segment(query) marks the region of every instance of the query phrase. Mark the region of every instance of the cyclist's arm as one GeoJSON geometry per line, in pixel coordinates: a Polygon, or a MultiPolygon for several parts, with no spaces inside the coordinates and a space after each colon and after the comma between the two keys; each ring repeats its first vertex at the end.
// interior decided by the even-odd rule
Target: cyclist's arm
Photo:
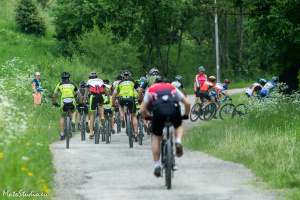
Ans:
{"type": "Polygon", "coordinates": [[[189,101],[187,97],[187,96],[184,95],[181,91],[177,89],[176,94],[179,100],[183,102],[185,109],[184,108],[185,112],[184,116],[185,115],[189,115],[190,109],[191,106],[189,101]]]}
{"type": "Polygon", "coordinates": [[[152,98],[152,96],[147,92],[146,92],[140,108],[140,111],[145,119],[146,117],[151,116],[151,114],[148,109],[148,107],[152,98]]]}

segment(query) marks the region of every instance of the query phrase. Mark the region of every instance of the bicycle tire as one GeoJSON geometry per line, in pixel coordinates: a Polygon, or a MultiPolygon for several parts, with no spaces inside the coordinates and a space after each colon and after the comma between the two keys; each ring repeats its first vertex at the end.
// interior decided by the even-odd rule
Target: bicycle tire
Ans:
{"type": "Polygon", "coordinates": [[[111,118],[109,116],[106,118],[105,131],[106,132],[105,135],[106,137],[105,138],[106,144],[109,144],[110,143],[111,135],[111,126],[110,122],[111,118]]]}
{"type": "Polygon", "coordinates": [[[167,141],[165,145],[165,167],[164,165],[165,173],[165,183],[168,190],[170,190],[172,187],[172,170],[173,160],[172,156],[173,154],[172,149],[172,145],[170,141],[167,141]]]}
{"type": "Polygon", "coordinates": [[[84,141],[85,139],[86,124],[85,119],[86,117],[84,111],[81,116],[81,121],[80,119],[81,126],[80,124],[81,136],[81,141],[84,141]]]}
{"type": "Polygon", "coordinates": [[[201,104],[199,103],[195,103],[192,108],[190,114],[190,120],[193,122],[197,121],[199,119],[200,115],[201,104]]]}
{"type": "Polygon", "coordinates": [[[212,119],[215,115],[217,110],[217,106],[216,104],[212,102],[212,103],[207,104],[203,109],[203,120],[208,121],[212,119]]]}
{"type": "Polygon", "coordinates": [[[129,143],[129,147],[132,148],[133,148],[133,137],[131,123],[130,117],[127,113],[126,116],[126,130],[128,135],[129,143]]]}
{"type": "Polygon", "coordinates": [[[120,112],[116,112],[116,119],[117,129],[117,133],[120,133],[121,131],[121,121],[120,112]]]}
{"type": "Polygon", "coordinates": [[[143,122],[141,116],[140,116],[138,121],[139,125],[139,139],[138,137],[139,141],[139,145],[142,145],[143,143],[143,139],[144,135],[143,131],[144,127],[143,122]]]}
{"type": "Polygon", "coordinates": [[[233,117],[233,113],[235,108],[235,105],[231,103],[227,103],[223,105],[222,105],[219,111],[219,116],[221,120],[230,119],[233,117]]]}
{"type": "Polygon", "coordinates": [[[68,115],[65,119],[65,130],[66,144],[66,148],[69,149],[70,137],[70,133],[71,129],[70,125],[71,121],[69,116],[68,115]]]}
{"type": "Polygon", "coordinates": [[[94,135],[95,140],[94,138],[95,144],[99,144],[100,138],[100,128],[99,119],[95,119],[94,135]]]}
{"type": "Polygon", "coordinates": [[[248,109],[246,105],[244,104],[239,104],[237,105],[236,105],[232,116],[233,118],[237,116],[240,117],[242,117],[248,113],[248,109]]]}

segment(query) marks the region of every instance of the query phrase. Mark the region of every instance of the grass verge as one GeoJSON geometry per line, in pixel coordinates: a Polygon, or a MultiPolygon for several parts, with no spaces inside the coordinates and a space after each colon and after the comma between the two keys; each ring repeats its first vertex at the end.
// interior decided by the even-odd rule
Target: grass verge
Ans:
{"type": "Polygon", "coordinates": [[[271,187],[284,190],[288,199],[300,199],[300,144],[299,140],[300,136],[300,126],[299,122],[300,118],[300,106],[299,97],[292,99],[280,96],[274,99],[262,102],[251,102],[251,108],[249,113],[244,119],[236,119],[225,121],[212,121],[204,124],[192,130],[192,133],[187,136],[184,141],[186,146],[194,150],[202,151],[222,159],[243,164],[254,172],[258,176],[268,183],[271,187]]]}

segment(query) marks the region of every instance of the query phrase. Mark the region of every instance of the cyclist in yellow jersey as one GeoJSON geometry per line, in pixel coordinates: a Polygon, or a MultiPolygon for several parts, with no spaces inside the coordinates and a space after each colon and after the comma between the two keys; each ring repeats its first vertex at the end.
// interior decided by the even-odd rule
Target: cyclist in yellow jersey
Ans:
{"type": "Polygon", "coordinates": [[[128,105],[127,106],[129,110],[132,115],[132,120],[134,132],[134,136],[136,140],[137,139],[137,135],[138,129],[137,124],[136,109],[135,98],[137,97],[135,89],[135,84],[132,80],[131,77],[131,73],[127,70],[125,70],[122,74],[122,80],[117,86],[114,91],[112,101],[113,99],[113,105],[115,106],[116,97],[119,97],[119,104],[121,108],[120,111],[121,118],[122,120],[122,124],[125,124],[124,117],[124,105],[128,105]]]}
{"type": "MultiPolygon", "coordinates": [[[[110,84],[109,80],[103,80],[103,81],[105,85],[105,89],[106,87],[107,93],[110,95],[106,95],[106,93],[103,97],[103,101],[104,99],[103,103],[104,113],[108,112],[113,114],[111,115],[114,116],[114,114],[112,106],[112,91],[113,93],[112,89],[111,91],[112,87],[110,84]]],[[[114,117],[112,117],[111,120],[111,129],[113,134],[115,133],[114,126],[114,117]]]]}
{"type": "MultiPolygon", "coordinates": [[[[53,104],[56,105],[57,105],[57,98],[60,93],[60,105],[62,113],[60,119],[60,132],[61,140],[65,139],[64,138],[64,117],[65,113],[64,111],[66,106],[72,106],[74,111],[75,109],[75,97],[77,89],[77,87],[73,84],[70,81],[70,73],[66,72],[63,72],[61,75],[61,82],[58,84],[57,85],[54,91],[53,100],[53,104]]],[[[75,118],[76,117],[72,117],[72,126],[76,124],[74,122],[75,118]]]]}

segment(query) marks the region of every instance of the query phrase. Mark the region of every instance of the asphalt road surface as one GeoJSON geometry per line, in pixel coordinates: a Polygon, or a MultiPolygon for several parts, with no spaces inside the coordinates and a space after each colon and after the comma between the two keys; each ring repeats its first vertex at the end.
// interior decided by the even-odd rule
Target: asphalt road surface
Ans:
{"type": "MultiPolygon", "coordinates": [[[[133,149],[129,149],[128,138],[123,130],[122,133],[113,135],[111,144],[100,143],[96,145],[90,140],[81,142],[79,133],[71,139],[70,149],[65,149],[65,141],[59,141],[50,146],[54,156],[54,162],[56,170],[55,179],[55,199],[60,200],[162,200],[170,199],[177,200],[263,200],[276,199],[276,193],[265,189],[264,183],[257,183],[257,179],[248,169],[241,165],[228,162],[217,159],[204,153],[191,151],[184,149],[184,157],[175,160],[179,169],[175,173],[172,190],[167,190],[164,185],[164,178],[157,178],[153,176],[153,165],[150,146],[150,137],[146,136],[144,145],[140,146],[135,142],[133,149]]],[[[188,129],[194,125],[189,122],[184,125],[188,129]]],[[[234,90],[233,93],[241,92],[243,90],[234,90]]]]}

